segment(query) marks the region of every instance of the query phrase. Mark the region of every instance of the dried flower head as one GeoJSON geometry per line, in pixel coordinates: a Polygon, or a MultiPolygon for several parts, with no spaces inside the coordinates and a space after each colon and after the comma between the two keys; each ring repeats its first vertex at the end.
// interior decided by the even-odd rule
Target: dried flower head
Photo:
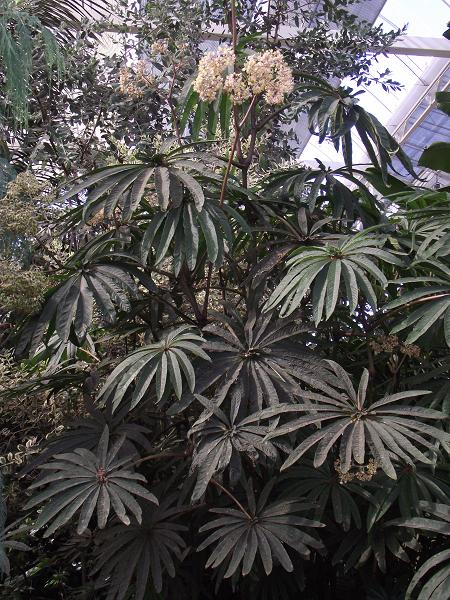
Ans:
{"type": "Polygon", "coordinates": [[[168,49],[168,41],[165,39],[159,39],[154,42],[153,42],[151,46],[151,50],[152,54],[157,55],[163,55],[167,53],[168,49]]]}
{"type": "Polygon", "coordinates": [[[382,352],[392,353],[396,349],[397,349],[400,343],[398,337],[394,335],[389,336],[378,336],[376,340],[372,340],[369,344],[376,355],[382,352]]]}
{"type": "Polygon", "coordinates": [[[403,344],[400,348],[400,352],[411,358],[420,358],[421,352],[420,347],[414,344],[403,344]]]}
{"type": "Polygon", "coordinates": [[[127,95],[133,98],[141,98],[145,93],[146,89],[153,86],[156,80],[151,71],[151,67],[147,61],[143,60],[139,60],[130,67],[126,66],[122,67],[119,72],[119,88],[122,94],[127,95]]]}
{"type": "Polygon", "coordinates": [[[342,471],[340,459],[337,459],[334,463],[334,467],[339,479],[339,483],[343,484],[348,483],[352,481],[356,478],[360,481],[370,481],[374,476],[378,470],[378,466],[375,460],[370,458],[367,465],[356,465],[350,468],[350,470],[345,472],[342,471]]]}

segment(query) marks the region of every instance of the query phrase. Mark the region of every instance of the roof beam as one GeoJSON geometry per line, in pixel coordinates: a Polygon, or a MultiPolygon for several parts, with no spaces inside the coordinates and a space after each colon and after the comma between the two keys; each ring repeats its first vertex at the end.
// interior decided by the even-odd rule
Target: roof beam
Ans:
{"type": "MultiPolygon", "coordinates": [[[[424,56],[450,59],[450,41],[443,37],[421,37],[404,35],[396,39],[393,45],[386,50],[387,54],[411,56],[424,56]]],[[[205,40],[224,40],[230,38],[231,36],[226,26],[213,26],[205,30],[203,34],[205,40]]],[[[285,45],[289,45],[289,40],[298,36],[302,32],[299,28],[288,26],[280,26],[278,33],[278,42],[285,45]]]]}
{"type": "Polygon", "coordinates": [[[443,37],[418,37],[405,35],[397,39],[391,47],[386,50],[387,54],[413,56],[421,56],[443,58],[450,59],[450,41],[443,37]]]}

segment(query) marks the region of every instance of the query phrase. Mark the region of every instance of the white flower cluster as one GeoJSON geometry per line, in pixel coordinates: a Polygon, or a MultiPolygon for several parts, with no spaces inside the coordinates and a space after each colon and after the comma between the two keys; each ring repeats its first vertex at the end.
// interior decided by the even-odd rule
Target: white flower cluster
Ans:
{"type": "Polygon", "coordinates": [[[198,92],[200,99],[206,102],[211,102],[215,100],[218,94],[222,89],[231,96],[233,104],[238,105],[242,103],[253,95],[263,94],[265,101],[272,105],[282,103],[286,95],[294,89],[294,82],[291,69],[284,61],[282,53],[278,50],[268,50],[248,57],[243,67],[243,73],[232,73],[225,76],[226,70],[234,65],[235,55],[230,47],[222,46],[215,52],[209,52],[200,60],[197,78],[194,83],[194,90],[198,92]]]}
{"type": "Polygon", "coordinates": [[[251,92],[249,88],[246,84],[242,75],[237,73],[232,73],[227,76],[225,80],[223,88],[225,92],[229,94],[231,98],[233,104],[238,105],[242,104],[246,100],[251,96],[251,92]]]}
{"type": "Polygon", "coordinates": [[[201,58],[199,64],[198,74],[193,86],[202,101],[211,102],[215,100],[219,91],[223,88],[224,74],[227,68],[233,66],[235,57],[231,47],[222,46],[215,52],[210,52],[201,58]]]}
{"type": "Polygon", "coordinates": [[[254,95],[263,94],[266,102],[271,105],[280,104],[284,101],[284,97],[292,91],[294,87],[294,82],[291,69],[284,61],[282,53],[278,50],[270,50],[250,56],[247,60],[243,68],[246,75],[248,84],[251,90],[254,95]]]}

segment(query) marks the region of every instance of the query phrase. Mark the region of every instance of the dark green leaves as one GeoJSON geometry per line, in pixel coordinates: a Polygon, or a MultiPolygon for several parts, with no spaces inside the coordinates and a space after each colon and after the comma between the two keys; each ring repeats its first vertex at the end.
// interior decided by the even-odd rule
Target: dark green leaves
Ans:
{"type": "Polygon", "coordinates": [[[174,270],[177,276],[185,262],[191,271],[195,268],[201,250],[206,251],[208,260],[217,265],[222,265],[225,252],[232,248],[235,237],[234,229],[238,227],[248,230],[248,226],[237,211],[227,205],[220,206],[218,202],[208,198],[200,210],[195,203],[187,201],[176,207],[169,208],[166,212],[157,212],[151,219],[142,237],[140,253],[142,262],[146,262],[152,249],[152,262],[156,267],[165,259],[173,246],[174,270]]]}
{"type": "Polygon", "coordinates": [[[117,165],[100,169],[69,183],[73,185],[61,196],[60,201],[65,201],[88,189],[86,201],[81,211],[82,221],[88,221],[97,213],[101,212],[105,219],[119,218],[121,222],[129,222],[140,203],[145,199],[150,186],[155,189],[160,208],[164,211],[171,205],[178,207],[182,201],[184,190],[190,195],[197,210],[201,212],[205,199],[203,188],[191,172],[214,181],[217,177],[210,167],[217,164],[217,159],[202,152],[186,152],[182,146],[164,154],[155,155],[146,163],[117,165]]]}
{"type": "MultiPolygon", "coordinates": [[[[0,577],[9,576],[10,572],[10,561],[6,552],[7,550],[16,551],[27,551],[31,549],[28,545],[13,538],[18,537],[29,531],[29,527],[25,525],[17,526],[18,522],[12,523],[5,528],[2,522],[2,514],[0,511],[0,577]]],[[[2,482],[0,480],[0,490],[3,491],[2,488],[2,482]]],[[[6,519],[6,514],[3,515],[6,519]]]]}
{"type": "Polygon", "coordinates": [[[419,550],[420,546],[416,538],[409,531],[402,531],[392,526],[387,526],[380,524],[369,534],[364,531],[354,530],[347,534],[339,546],[332,560],[334,565],[343,561],[345,573],[354,568],[358,569],[372,559],[382,573],[386,573],[388,568],[389,560],[398,559],[406,563],[411,562],[406,550],[410,549],[419,550]]]}
{"type": "Polygon", "coordinates": [[[154,380],[156,383],[156,395],[159,402],[172,390],[179,399],[183,389],[183,379],[187,382],[189,389],[193,392],[195,384],[195,375],[189,355],[198,356],[205,360],[210,360],[208,356],[200,347],[204,340],[192,331],[191,327],[184,325],[168,333],[159,341],[145,346],[134,351],[121,362],[110,374],[99,394],[99,398],[108,398],[112,401],[113,409],[118,407],[131,385],[135,383],[131,398],[130,409],[137,405],[142,399],[150,394],[149,388],[154,380]]]}
{"type": "Polygon", "coordinates": [[[346,166],[352,169],[352,156],[351,129],[355,128],[374,166],[380,168],[384,178],[388,175],[388,167],[393,168],[393,158],[395,157],[411,176],[417,177],[411,162],[408,157],[388,131],[378,120],[375,116],[368,112],[358,105],[357,93],[352,95],[350,88],[334,88],[325,81],[318,84],[305,84],[301,87],[307,90],[300,97],[300,104],[309,105],[308,118],[310,131],[318,134],[320,144],[329,136],[338,152],[341,142],[346,166]]]}
{"type": "Polygon", "coordinates": [[[218,518],[201,527],[200,532],[215,530],[200,544],[198,551],[204,550],[213,544],[216,544],[206,563],[206,567],[218,568],[224,578],[230,577],[239,570],[245,577],[251,570],[258,556],[267,575],[271,573],[275,559],[287,572],[293,571],[293,564],[285,546],[292,549],[306,559],[310,557],[310,547],[320,551],[322,544],[317,538],[304,531],[304,528],[315,528],[324,526],[319,522],[295,515],[309,508],[310,504],[303,504],[295,500],[279,498],[271,503],[268,503],[270,493],[273,487],[274,481],[268,481],[256,501],[251,480],[246,487],[248,508],[245,512],[231,508],[212,508],[211,512],[218,514],[218,518]]]}
{"type": "Polygon", "coordinates": [[[439,109],[440,110],[444,112],[448,115],[450,116],[450,92],[448,91],[440,91],[436,93],[436,102],[439,109]]]}
{"type": "Polygon", "coordinates": [[[336,246],[329,245],[310,247],[301,247],[293,252],[287,262],[288,272],[273,292],[263,310],[270,310],[281,304],[280,316],[287,316],[299,307],[307,293],[312,287],[314,319],[317,325],[322,319],[324,311],[326,320],[330,318],[336,307],[339,296],[343,295],[351,315],[356,310],[360,292],[375,311],[377,304],[377,297],[371,281],[373,278],[383,289],[387,284],[387,278],[375,263],[374,259],[401,266],[401,261],[392,253],[382,249],[386,241],[382,238],[361,233],[346,237],[336,246]]]}
{"type": "Polygon", "coordinates": [[[130,308],[129,297],[138,295],[137,287],[127,268],[117,264],[94,264],[80,269],[69,276],[53,293],[46,302],[40,315],[34,319],[24,328],[17,350],[18,354],[22,354],[26,349],[32,356],[44,336],[48,337],[55,331],[62,343],[67,341],[72,330],[80,344],[84,341],[93,318],[93,307],[94,301],[104,320],[108,323],[113,323],[117,315],[117,308],[127,312],[130,308]]]}
{"type": "MultiPolygon", "coordinates": [[[[256,304],[249,307],[246,315],[242,317],[237,311],[227,307],[229,314],[214,314],[216,322],[207,326],[203,330],[206,335],[207,342],[204,348],[212,358],[209,364],[199,363],[197,377],[196,392],[203,393],[213,386],[217,386],[214,400],[219,406],[231,393],[232,386],[237,411],[242,403],[242,409],[256,411],[279,402],[290,402],[295,393],[300,390],[299,381],[318,386],[326,379],[327,372],[321,360],[308,351],[306,344],[309,328],[297,322],[294,317],[285,321],[277,320],[273,314],[259,315],[260,307],[256,304]]],[[[180,410],[192,401],[192,397],[183,399],[179,406],[180,410]]]]}
{"type": "Polygon", "coordinates": [[[419,160],[419,166],[427,167],[439,171],[443,171],[450,174],[450,143],[446,142],[435,142],[424,150],[419,160]]]}
{"type": "Polygon", "coordinates": [[[345,531],[349,531],[352,525],[359,529],[363,525],[358,504],[358,496],[363,496],[367,501],[369,494],[356,484],[342,482],[333,466],[326,462],[318,468],[309,461],[304,460],[302,465],[289,469],[285,475],[288,486],[287,490],[290,496],[304,498],[314,504],[314,518],[321,521],[324,516],[331,513],[336,523],[340,524],[345,531]]]}
{"type": "Polygon", "coordinates": [[[253,460],[260,455],[276,461],[278,453],[273,443],[264,440],[267,433],[267,427],[256,425],[250,420],[246,418],[240,420],[237,416],[238,410],[236,399],[239,390],[233,390],[231,394],[232,398],[232,409],[229,417],[214,403],[203,397],[196,396],[206,409],[188,433],[195,438],[196,445],[191,465],[191,470],[196,472],[197,478],[192,497],[193,501],[199,500],[205,492],[209,482],[215,473],[224,471],[228,466],[230,486],[234,487],[241,477],[243,470],[241,455],[246,455],[253,460]]]}
{"type": "Polygon", "coordinates": [[[366,399],[368,380],[368,371],[364,370],[357,392],[353,387],[347,373],[336,363],[328,361],[339,382],[336,390],[329,389],[328,394],[319,394],[306,391],[302,393],[303,405],[284,405],[263,411],[259,414],[259,418],[271,418],[279,413],[303,412],[305,415],[278,427],[267,436],[268,439],[288,434],[313,425],[321,425],[321,428],[307,436],[290,454],[281,468],[286,469],[297,461],[315,445],[314,466],[318,467],[323,464],[333,447],[339,442],[340,470],[344,473],[348,472],[354,460],[358,464],[364,464],[367,445],[376,462],[390,478],[397,479],[397,474],[390,457],[395,456],[409,463],[419,462],[430,463],[431,459],[419,448],[433,449],[435,441],[448,442],[450,436],[444,431],[428,424],[426,420],[443,420],[447,418],[443,412],[417,406],[405,406],[398,403],[403,399],[420,396],[429,392],[419,390],[402,392],[390,395],[368,405],[366,399]]]}
{"type": "Polygon", "coordinates": [[[397,298],[388,303],[384,308],[387,312],[401,308],[406,309],[411,308],[410,313],[391,329],[393,334],[406,329],[410,330],[405,343],[412,343],[428,332],[431,328],[439,325],[443,326],[444,335],[446,343],[450,348],[450,281],[444,277],[421,277],[420,279],[408,278],[396,280],[394,285],[414,284],[413,288],[400,294],[397,298]],[[418,283],[427,284],[419,287],[418,283]]]}
{"type": "Polygon", "coordinates": [[[146,502],[142,503],[142,522],[133,520],[127,528],[121,524],[115,525],[102,533],[100,539],[101,543],[98,549],[97,558],[93,574],[97,573],[100,580],[109,583],[108,599],[113,600],[122,600],[128,596],[131,587],[134,582],[134,600],[143,600],[150,581],[157,592],[161,592],[163,585],[163,576],[165,572],[171,577],[175,576],[176,559],[181,559],[181,555],[186,545],[179,533],[187,528],[175,522],[179,509],[171,507],[174,501],[173,496],[164,498],[158,507],[146,502]]]}
{"type": "Polygon", "coordinates": [[[85,203],[82,210],[82,219],[86,222],[102,209],[104,218],[112,218],[117,210],[121,210],[121,221],[128,221],[141,200],[145,190],[146,185],[154,170],[151,164],[124,164],[100,169],[83,178],[73,185],[62,195],[60,202],[75,196],[84,190],[90,189],[85,203]]]}
{"type": "MultiPolygon", "coordinates": [[[[447,600],[450,582],[450,549],[447,548],[442,551],[435,553],[432,557],[425,561],[415,573],[406,591],[405,600],[410,600],[419,583],[421,583],[421,588],[418,596],[418,600],[447,600]]],[[[446,536],[450,535],[450,508],[448,504],[441,504],[421,501],[420,506],[421,510],[431,516],[428,517],[420,517],[409,519],[399,519],[389,522],[393,525],[397,525],[412,529],[417,529],[425,531],[431,534],[436,533],[446,536]]]]}
{"type": "Polygon", "coordinates": [[[138,523],[142,518],[142,511],[134,496],[138,496],[157,504],[157,498],[138,482],[146,482],[146,478],[130,469],[132,457],[118,459],[118,454],[125,438],[121,438],[113,444],[109,444],[109,430],[106,425],[95,453],[79,447],[70,453],[56,455],[53,461],[39,467],[49,473],[30,486],[31,489],[48,485],[46,489],[33,497],[24,508],[28,509],[37,506],[50,499],[40,514],[34,525],[35,529],[39,529],[50,523],[43,537],[48,537],[71,520],[79,510],[77,531],[80,535],[86,530],[95,511],[97,515],[97,524],[100,529],[106,526],[111,509],[124,524],[130,524],[129,513],[133,514],[138,523]]]}

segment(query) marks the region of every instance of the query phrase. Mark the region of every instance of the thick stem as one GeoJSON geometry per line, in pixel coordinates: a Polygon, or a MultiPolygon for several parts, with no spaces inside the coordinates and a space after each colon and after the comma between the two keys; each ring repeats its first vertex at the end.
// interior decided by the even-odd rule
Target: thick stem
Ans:
{"type": "Polygon", "coordinates": [[[190,303],[196,318],[198,324],[201,324],[203,321],[203,315],[196,298],[193,289],[192,289],[190,273],[185,263],[182,268],[180,274],[180,283],[189,302],[190,303]]]}
{"type": "Polygon", "coordinates": [[[288,103],[271,113],[259,122],[256,126],[256,131],[258,132],[273,119],[277,116],[279,115],[285,110],[291,106],[291,103],[288,103]]]}
{"type": "Polygon", "coordinates": [[[236,9],[236,5],[235,0],[231,0],[230,5],[231,3],[231,25],[232,41],[232,45],[234,53],[236,53],[237,43],[237,28],[236,9]]]}
{"type": "Polygon", "coordinates": [[[171,112],[172,117],[173,125],[176,135],[178,144],[181,145],[181,132],[180,132],[178,120],[175,108],[172,101],[175,82],[176,81],[177,71],[173,64],[173,74],[168,94],[167,99],[171,112]]]}
{"type": "Polygon", "coordinates": [[[242,128],[251,112],[256,104],[258,99],[257,96],[254,96],[246,112],[241,120],[235,127],[236,128],[235,135],[231,149],[230,154],[225,173],[222,185],[219,203],[223,206],[228,180],[237,146],[240,139],[240,133],[242,128]]]}
{"type": "Polygon", "coordinates": [[[211,287],[211,283],[213,264],[214,263],[210,262],[208,268],[207,280],[206,285],[205,294],[202,312],[202,316],[203,322],[207,323],[208,307],[209,299],[211,287]]]}

